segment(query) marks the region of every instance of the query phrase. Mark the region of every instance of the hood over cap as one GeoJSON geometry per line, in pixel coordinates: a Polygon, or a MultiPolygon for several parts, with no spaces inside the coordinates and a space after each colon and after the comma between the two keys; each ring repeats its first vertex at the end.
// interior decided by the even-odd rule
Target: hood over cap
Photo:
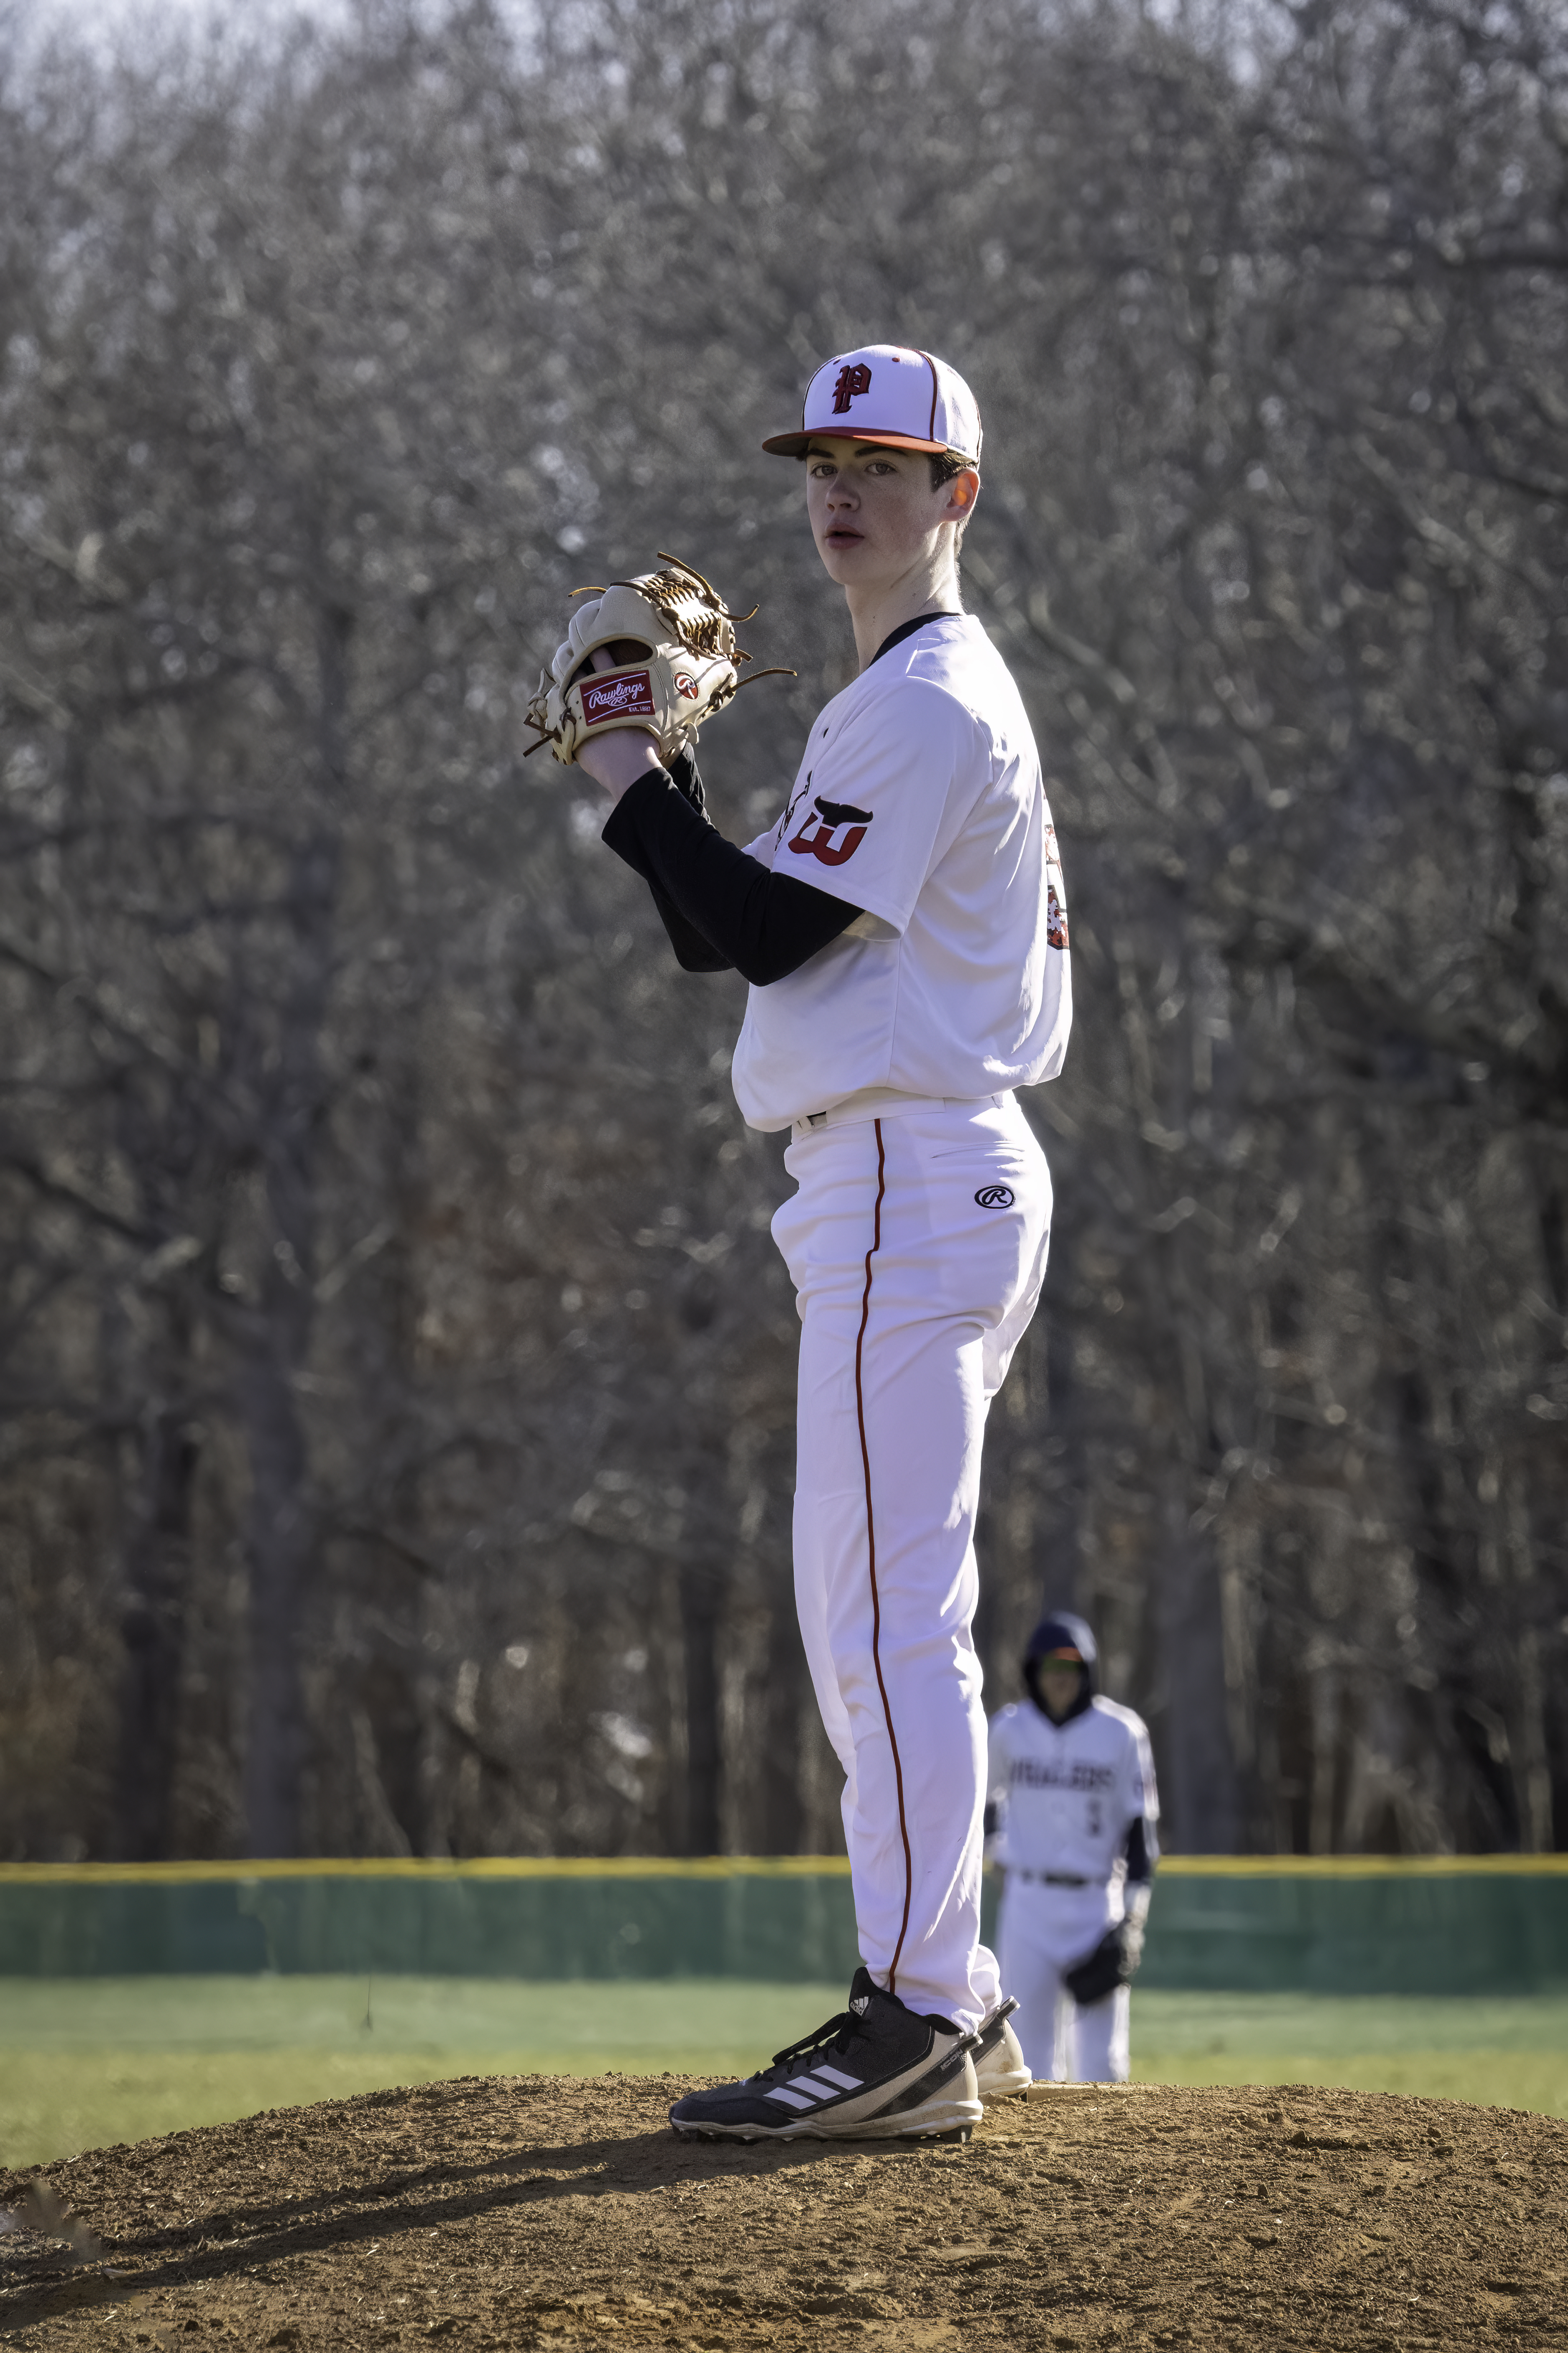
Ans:
{"type": "Polygon", "coordinates": [[[1030,1636],[1022,1662],[1024,1681],[1036,1705],[1044,1710],[1037,1685],[1039,1667],[1053,1652],[1075,1651],[1082,1666],[1080,1692],[1068,1717],[1088,1709],[1095,1694],[1098,1648],[1092,1630],[1083,1618],[1066,1610],[1051,1610],[1040,1620],[1030,1636]]]}

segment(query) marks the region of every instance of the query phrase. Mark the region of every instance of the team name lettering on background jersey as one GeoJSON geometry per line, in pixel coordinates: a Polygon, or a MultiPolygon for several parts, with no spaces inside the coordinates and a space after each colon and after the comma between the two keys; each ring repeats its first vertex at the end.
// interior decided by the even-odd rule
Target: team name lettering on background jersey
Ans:
{"type": "Polygon", "coordinates": [[[1008,1788],[1052,1788],[1085,1791],[1108,1791],[1118,1778],[1115,1766],[1109,1764],[1098,1764],[1080,1759],[1057,1759],[1026,1757],[1010,1759],[1006,1779],[1008,1788]]]}

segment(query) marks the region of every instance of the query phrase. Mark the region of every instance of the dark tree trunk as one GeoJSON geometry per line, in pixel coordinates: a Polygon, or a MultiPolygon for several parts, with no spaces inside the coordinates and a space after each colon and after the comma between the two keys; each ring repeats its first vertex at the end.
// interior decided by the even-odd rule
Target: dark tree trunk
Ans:
{"type": "Polygon", "coordinates": [[[308,1455],[286,1364],[259,1356],[243,1367],[237,1385],[250,1463],[251,1489],[247,1546],[249,1568],[249,1700],[244,1782],[247,1852],[254,1856],[289,1856],[300,1851],[300,1774],[304,1757],[304,1708],[300,1668],[300,1618],[316,1538],[307,1491],[308,1455]]]}
{"type": "Polygon", "coordinates": [[[294,985],[279,1008],[276,1079],[262,1089],[260,1147],[274,1240],[263,1277],[260,1314],[246,1320],[247,1339],[236,1382],[252,1473],[247,1546],[250,1572],[250,1706],[244,1788],[250,1853],[289,1855],[300,1851],[305,1727],[300,1655],[300,1617],[318,1541],[307,1442],[299,1414],[295,1379],[307,1365],[313,1320],[318,1137],[327,1084],[321,1063],[321,1039],[329,1008],[342,848],[336,815],[344,775],[349,613],[329,605],[319,613],[316,765],[322,798],[318,820],[295,845],[290,868],[288,907],[295,944],[294,985]]]}
{"type": "Polygon", "coordinates": [[[768,1687],[759,1712],[764,1746],[760,1772],[763,1851],[779,1855],[799,1851],[805,1818],[798,1751],[805,1662],[789,1582],[780,1577],[780,1605],[773,1614],[768,1687]]]}
{"type": "Polygon", "coordinates": [[[1205,1543],[1186,1532],[1184,1499],[1172,1504],[1173,1525],[1155,1593],[1163,1686],[1168,1703],[1153,1727],[1163,1803],[1173,1844],[1186,1853],[1232,1853],[1238,1848],[1241,1819],[1237,1771],[1229,1737],[1218,1583],[1212,1554],[1205,1543]]]}
{"type": "Polygon", "coordinates": [[[711,1570],[689,1564],[681,1572],[679,1594],[683,1640],[687,1717],[687,1796],[685,1852],[697,1855],[716,1854],[720,1847],[721,1751],[717,1655],[718,1582],[711,1570]]]}
{"type": "Polygon", "coordinates": [[[143,1504],[127,1550],[122,1632],[124,1661],[121,1683],[114,1846],[119,1859],[132,1862],[161,1861],[171,1852],[171,1816],[179,1727],[179,1687],[184,1652],[189,1565],[192,1496],[199,1451],[188,1415],[166,1405],[153,1419],[145,1440],[143,1504]]]}

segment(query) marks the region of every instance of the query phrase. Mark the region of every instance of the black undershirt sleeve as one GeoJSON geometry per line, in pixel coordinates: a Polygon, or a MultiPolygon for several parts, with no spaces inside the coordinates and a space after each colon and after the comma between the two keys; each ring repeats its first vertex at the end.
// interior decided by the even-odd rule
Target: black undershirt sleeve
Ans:
{"type": "Polygon", "coordinates": [[[1125,1844],[1127,1865],[1126,1878],[1129,1884],[1152,1883],[1157,1852],[1157,1845],[1143,1816],[1138,1816],[1130,1823],[1125,1844]]]}
{"type": "Polygon", "coordinates": [[[680,968],[688,972],[705,973],[734,969],[731,959],[721,954],[700,931],[682,915],[671,899],[655,883],[650,882],[651,895],[680,968]]]}
{"type": "Polygon", "coordinates": [[[720,834],[706,815],[700,781],[689,754],[682,754],[670,770],[650,769],[621,796],[603,829],[603,840],[648,883],[679,965],[688,971],[738,970],[752,985],[766,986],[796,970],[847,929],[862,910],[792,876],[774,874],[720,834]]]}

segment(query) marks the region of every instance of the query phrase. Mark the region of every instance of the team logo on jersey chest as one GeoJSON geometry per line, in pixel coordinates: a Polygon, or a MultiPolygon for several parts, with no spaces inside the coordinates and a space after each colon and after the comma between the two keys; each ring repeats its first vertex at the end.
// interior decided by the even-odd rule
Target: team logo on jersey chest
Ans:
{"type": "Polygon", "coordinates": [[[826,866],[839,867],[854,855],[873,819],[873,813],[817,798],[797,834],[788,842],[791,851],[798,855],[812,855],[826,866]]]}

